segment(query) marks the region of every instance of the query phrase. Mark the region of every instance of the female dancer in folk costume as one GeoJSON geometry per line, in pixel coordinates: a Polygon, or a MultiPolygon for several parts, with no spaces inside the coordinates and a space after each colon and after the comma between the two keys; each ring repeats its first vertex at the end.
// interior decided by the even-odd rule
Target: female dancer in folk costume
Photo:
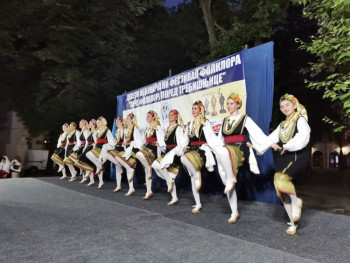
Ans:
{"type": "Polygon", "coordinates": [[[299,220],[301,216],[302,200],[297,197],[293,182],[300,174],[309,162],[310,157],[310,153],[308,145],[310,137],[310,128],[307,121],[308,120],[306,110],[293,95],[286,94],[280,98],[280,109],[286,117],[286,120],[280,123],[276,130],[269,135],[269,139],[278,144],[282,150],[276,161],[275,168],[274,182],[276,191],[291,221],[287,230],[286,233],[290,235],[295,235],[298,225],[294,223],[299,220]]]}
{"type": "Polygon", "coordinates": [[[69,128],[69,126],[66,122],[62,127],[63,132],[59,137],[57,145],[57,148],[51,158],[59,167],[58,172],[62,172],[62,177],[58,178],[61,179],[61,180],[67,177],[66,174],[65,165],[63,161],[65,156],[66,146],[66,138],[68,134],[69,128]]]}
{"type": "Polygon", "coordinates": [[[230,115],[224,118],[218,137],[219,141],[210,141],[208,143],[214,151],[217,158],[219,174],[225,187],[224,192],[227,196],[231,210],[231,216],[228,221],[230,223],[235,223],[239,217],[239,214],[237,208],[237,196],[234,188],[237,181],[237,176],[238,170],[243,164],[245,162],[249,164],[250,170],[257,175],[259,171],[253,151],[247,145],[247,134],[258,153],[264,153],[273,143],[268,138],[249,116],[242,114],[238,111],[242,104],[241,100],[237,94],[233,93],[227,98],[227,109],[230,115]]]}
{"type": "Polygon", "coordinates": [[[102,163],[99,158],[103,145],[107,143],[111,145],[115,145],[115,140],[111,132],[108,128],[106,119],[100,116],[97,120],[97,125],[96,142],[95,147],[91,151],[86,154],[87,158],[92,162],[93,162],[96,167],[96,173],[98,174],[99,180],[99,184],[98,189],[102,188],[104,184],[103,179],[103,174],[102,163]]]}
{"type": "Polygon", "coordinates": [[[78,157],[78,161],[75,162],[74,165],[79,168],[85,171],[83,178],[80,183],[85,183],[88,179],[90,176],[90,181],[88,185],[86,186],[90,186],[94,184],[94,179],[93,175],[94,171],[94,165],[86,156],[87,153],[91,151],[94,147],[94,144],[96,140],[96,134],[95,136],[96,130],[96,121],[95,119],[91,119],[89,123],[89,127],[90,131],[88,131],[85,141],[86,141],[85,147],[83,153],[78,157]]]}
{"type": "Polygon", "coordinates": [[[73,152],[78,150],[80,146],[80,142],[79,137],[80,137],[80,133],[77,129],[76,131],[76,126],[77,126],[75,122],[72,122],[69,127],[69,132],[67,136],[66,143],[67,143],[66,148],[65,157],[63,161],[68,167],[71,174],[71,179],[68,181],[74,181],[76,178],[77,172],[74,167],[74,160],[70,157],[73,152]]]}
{"type": "MultiPolygon", "coordinates": [[[[74,163],[73,166],[77,162],[79,157],[84,151],[87,145],[86,143],[86,139],[88,136],[90,132],[89,131],[89,125],[87,121],[83,119],[79,122],[79,128],[81,129],[80,134],[80,135],[77,141],[81,142],[79,143],[77,143],[75,147],[74,145],[73,151],[70,155],[69,157],[71,158],[74,163]]],[[[70,179],[70,181],[74,181],[76,178],[76,176],[70,179]]],[[[80,173],[82,174],[84,170],[80,168],[80,173]]]]}
{"type": "Polygon", "coordinates": [[[181,146],[178,145],[178,138],[183,141],[184,133],[184,127],[182,119],[178,111],[176,110],[171,110],[169,113],[169,125],[166,130],[164,138],[164,143],[166,146],[166,150],[164,154],[153,162],[152,167],[156,172],[159,177],[165,180],[168,186],[168,192],[171,193],[172,199],[168,204],[170,206],[175,205],[178,201],[176,190],[175,179],[178,174],[180,163],[181,165],[180,156],[182,155],[182,151],[181,146]]]}
{"type": "Polygon", "coordinates": [[[147,114],[146,119],[149,124],[150,125],[146,128],[145,135],[143,138],[143,143],[140,148],[140,151],[136,153],[136,158],[140,161],[144,168],[145,172],[146,188],[147,190],[145,196],[141,199],[147,200],[153,196],[153,193],[151,188],[152,184],[152,164],[157,157],[160,157],[162,150],[165,150],[164,133],[160,125],[158,114],[151,109],[147,114]]]}
{"type": "Polygon", "coordinates": [[[135,191],[133,184],[133,179],[136,166],[137,163],[136,154],[141,146],[142,142],[142,138],[137,124],[135,115],[133,113],[129,113],[125,119],[125,123],[124,136],[123,146],[125,147],[125,151],[118,152],[115,157],[118,163],[123,166],[126,170],[129,187],[129,191],[124,196],[131,196],[135,191]]]}
{"type": "Polygon", "coordinates": [[[209,121],[206,121],[205,116],[205,108],[201,101],[196,101],[192,107],[192,113],[194,120],[188,123],[183,143],[178,142],[183,148],[185,154],[181,156],[181,162],[187,170],[191,178],[192,191],[196,203],[191,213],[199,213],[202,206],[200,200],[199,190],[202,184],[201,169],[205,166],[209,172],[214,170],[215,161],[207,142],[218,139],[210,126],[209,121]]]}
{"type": "Polygon", "coordinates": [[[124,129],[123,118],[119,116],[115,119],[117,129],[115,133],[115,145],[105,144],[102,148],[100,156],[100,160],[101,160],[103,164],[106,160],[108,160],[115,165],[116,173],[116,183],[117,185],[113,192],[117,192],[122,189],[121,188],[121,177],[123,170],[121,165],[116,159],[117,154],[120,152],[124,151],[123,143],[124,139],[124,129]]]}

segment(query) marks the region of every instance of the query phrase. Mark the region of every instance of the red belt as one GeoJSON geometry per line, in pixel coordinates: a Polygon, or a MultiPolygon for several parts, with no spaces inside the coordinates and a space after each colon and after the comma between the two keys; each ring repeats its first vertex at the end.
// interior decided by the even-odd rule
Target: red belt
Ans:
{"type": "Polygon", "coordinates": [[[75,142],[69,142],[69,145],[73,145],[77,143],[75,142]]]}
{"type": "Polygon", "coordinates": [[[240,142],[246,142],[246,135],[234,135],[230,136],[226,136],[225,138],[225,142],[226,144],[240,142]]]}
{"type": "Polygon", "coordinates": [[[146,139],[146,143],[153,143],[157,141],[157,138],[153,137],[147,137],[146,139]]]}
{"type": "Polygon", "coordinates": [[[166,145],[168,148],[174,148],[178,145],[176,144],[170,144],[166,145]]]}
{"type": "Polygon", "coordinates": [[[81,144],[85,145],[86,143],[86,141],[81,141],[81,144]]]}
{"type": "Polygon", "coordinates": [[[104,139],[97,139],[97,143],[100,144],[104,143],[108,143],[108,140],[104,139]]]}
{"type": "Polygon", "coordinates": [[[94,144],[93,143],[95,142],[90,142],[89,140],[88,145],[94,144]]]}
{"type": "Polygon", "coordinates": [[[202,145],[206,143],[206,141],[192,141],[194,142],[190,142],[190,144],[191,146],[195,146],[202,145]]]}
{"type": "Polygon", "coordinates": [[[65,146],[67,144],[65,143],[61,143],[61,146],[65,146]]]}
{"type": "Polygon", "coordinates": [[[122,145],[122,142],[117,142],[117,145],[122,145]]]}

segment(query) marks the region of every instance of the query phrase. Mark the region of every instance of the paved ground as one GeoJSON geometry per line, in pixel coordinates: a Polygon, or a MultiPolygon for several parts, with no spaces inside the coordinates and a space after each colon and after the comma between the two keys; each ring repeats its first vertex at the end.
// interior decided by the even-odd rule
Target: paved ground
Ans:
{"type": "Polygon", "coordinates": [[[308,209],[304,209],[300,228],[297,236],[292,237],[285,234],[287,219],[281,206],[255,202],[239,202],[239,210],[241,217],[237,223],[231,225],[226,222],[229,216],[229,209],[226,198],[209,195],[202,196],[203,211],[195,215],[190,212],[193,203],[191,193],[179,193],[180,203],[173,207],[165,206],[170,196],[162,191],[147,201],[140,200],[145,191],[143,187],[137,189],[135,196],[125,197],[126,187],[119,193],[111,193],[115,186],[115,182],[107,182],[105,187],[99,190],[94,187],[89,188],[74,182],[60,181],[56,176],[38,179],[26,178],[7,180],[0,180],[0,262],[158,262],[315,262],[348,262],[350,254],[350,217],[308,209]]]}

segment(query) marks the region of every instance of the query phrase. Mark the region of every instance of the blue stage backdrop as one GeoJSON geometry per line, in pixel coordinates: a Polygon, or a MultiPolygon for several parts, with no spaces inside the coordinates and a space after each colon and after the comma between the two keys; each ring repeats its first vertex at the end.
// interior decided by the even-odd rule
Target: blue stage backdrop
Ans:
{"type": "MultiPolygon", "coordinates": [[[[203,93],[202,98],[203,102],[209,98],[213,104],[213,98],[219,94],[226,97],[225,93],[238,90],[239,95],[243,98],[242,113],[246,112],[261,128],[267,135],[269,132],[269,128],[271,120],[274,86],[273,46],[273,41],[268,43],[255,47],[213,62],[168,78],[161,81],[169,83],[177,79],[183,79],[182,77],[192,72],[197,72],[202,69],[210,68],[211,65],[220,65],[220,62],[229,60],[236,56],[236,61],[241,58],[243,62],[236,67],[231,66],[233,71],[241,70],[239,66],[243,65],[244,76],[243,81],[232,82],[230,87],[226,85],[214,85],[205,91],[199,91],[203,93]]],[[[252,200],[277,204],[280,202],[276,194],[273,183],[274,166],[272,152],[270,149],[261,157],[256,154],[261,174],[257,175],[253,174],[246,170],[241,169],[238,175],[238,182],[236,186],[238,197],[244,200],[252,200]]],[[[121,117],[130,106],[125,105],[127,95],[132,93],[134,91],[117,96],[117,115],[121,117]]],[[[115,180],[115,169],[112,165],[111,170],[111,179],[115,180]]],[[[152,84],[143,88],[145,89],[153,86],[157,84],[152,84]]],[[[215,121],[211,121],[215,131],[215,121]]],[[[114,122],[113,129],[113,135],[116,129],[114,122]]],[[[217,77],[219,71],[215,71],[217,77]]],[[[198,79],[204,79],[201,75],[198,79]]]]}

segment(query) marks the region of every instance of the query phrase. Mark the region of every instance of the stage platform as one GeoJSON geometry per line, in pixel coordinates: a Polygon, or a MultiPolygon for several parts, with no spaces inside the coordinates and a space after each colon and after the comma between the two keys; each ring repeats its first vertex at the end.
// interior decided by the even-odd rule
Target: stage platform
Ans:
{"type": "Polygon", "coordinates": [[[135,195],[125,198],[126,184],[120,193],[112,193],[116,182],[106,182],[105,187],[98,191],[97,186],[87,187],[76,182],[61,181],[56,177],[24,178],[0,180],[0,262],[46,262],[204,262],[348,262],[350,254],[350,216],[338,215],[304,208],[300,228],[296,236],[285,235],[287,218],[282,206],[256,202],[239,201],[240,218],[236,224],[227,224],[230,212],[226,197],[210,195],[202,195],[203,210],[198,214],[191,214],[191,207],[194,203],[191,192],[178,192],[180,203],[172,207],[166,205],[171,196],[163,190],[157,193],[148,201],[140,200],[145,193],[145,187],[137,187],[135,195]]]}

